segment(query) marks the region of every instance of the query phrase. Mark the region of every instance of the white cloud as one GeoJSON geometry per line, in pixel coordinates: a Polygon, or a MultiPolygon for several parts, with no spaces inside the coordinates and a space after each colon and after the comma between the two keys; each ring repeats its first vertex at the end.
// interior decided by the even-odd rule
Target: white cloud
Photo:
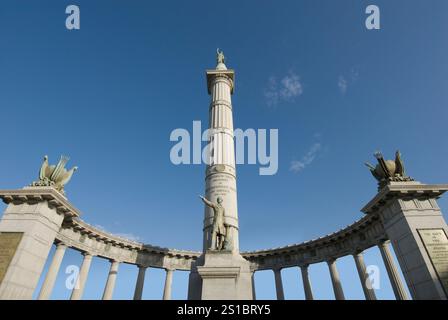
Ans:
{"type": "Polygon", "coordinates": [[[303,88],[298,75],[290,71],[289,75],[283,76],[279,82],[276,77],[270,77],[268,85],[264,92],[267,104],[270,106],[274,106],[278,104],[282,100],[286,101],[290,101],[299,96],[303,93],[303,88]]]}
{"type": "Polygon", "coordinates": [[[101,225],[93,225],[93,226],[101,231],[106,232],[107,232],[105,227],[101,225]]]}
{"type": "Polygon", "coordinates": [[[133,234],[129,233],[117,233],[113,235],[126,239],[137,242],[141,242],[142,240],[142,238],[133,234]]]}
{"type": "Polygon", "coordinates": [[[129,233],[113,233],[107,230],[104,226],[100,225],[94,225],[94,227],[106,233],[108,233],[115,236],[133,241],[137,242],[141,242],[142,240],[142,238],[133,234],[129,233]]]}
{"type": "Polygon", "coordinates": [[[270,106],[277,105],[279,100],[279,95],[277,87],[277,81],[275,77],[270,77],[268,86],[265,90],[264,94],[266,99],[267,104],[270,106]]]}
{"type": "Polygon", "coordinates": [[[290,171],[297,173],[301,171],[306,167],[312,163],[321,149],[322,147],[320,143],[316,143],[312,145],[312,146],[304,156],[300,160],[295,160],[291,161],[290,166],[290,171]]]}
{"type": "Polygon", "coordinates": [[[346,93],[348,85],[347,81],[344,76],[340,75],[338,79],[338,86],[341,93],[344,94],[346,93]]]}
{"type": "Polygon", "coordinates": [[[289,99],[300,95],[303,93],[302,85],[301,85],[299,77],[295,74],[291,73],[291,74],[284,77],[281,81],[282,87],[280,91],[280,96],[285,99],[289,99]]]}
{"type": "Polygon", "coordinates": [[[358,79],[359,73],[357,68],[356,67],[352,67],[349,72],[348,75],[339,75],[337,84],[340,91],[343,96],[347,91],[348,87],[355,83],[358,79]]]}
{"type": "Polygon", "coordinates": [[[353,82],[357,81],[359,74],[359,72],[357,68],[356,67],[352,67],[354,68],[351,68],[350,73],[350,77],[352,82],[353,82]]]}

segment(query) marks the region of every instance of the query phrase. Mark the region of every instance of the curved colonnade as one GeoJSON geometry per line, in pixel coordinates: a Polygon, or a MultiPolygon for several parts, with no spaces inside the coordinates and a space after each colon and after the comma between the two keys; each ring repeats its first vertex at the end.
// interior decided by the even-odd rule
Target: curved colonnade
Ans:
{"type": "MultiPolygon", "coordinates": [[[[159,268],[167,270],[163,298],[170,299],[172,278],[174,270],[189,271],[191,264],[203,253],[192,251],[170,249],[132,241],[106,232],[83,221],[78,210],[70,204],[65,197],[51,190],[47,193],[31,188],[26,188],[19,190],[3,191],[1,197],[6,204],[31,206],[46,205],[51,209],[55,209],[58,214],[63,215],[63,221],[54,241],[57,248],[53,256],[38,297],[40,299],[49,299],[64,255],[67,248],[77,250],[84,256],[78,279],[78,284],[72,292],[71,299],[81,299],[93,256],[110,260],[110,270],[103,294],[103,299],[111,299],[120,263],[136,265],[139,269],[134,295],[134,299],[141,299],[146,268],[159,268]]],[[[352,254],[354,258],[366,299],[375,299],[375,292],[369,285],[366,269],[361,252],[374,246],[379,246],[395,295],[397,299],[407,299],[406,294],[388,248],[388,240],[382,224],[378,216],[372,213],[338,231],[316,239],[300,243],[272,249],[244,252],[240,254],[250,262],[253,273],[263,270],[273,270],[275,279],[277,298],[284,299],[283,287],[281,277],[281,269],[298,266],[301,270],[306,299],[314,299],[308,274],[308,265],[327,261],[336,299],[344,299],[344,295],[336,266],[336,259],[352,254]]]]}

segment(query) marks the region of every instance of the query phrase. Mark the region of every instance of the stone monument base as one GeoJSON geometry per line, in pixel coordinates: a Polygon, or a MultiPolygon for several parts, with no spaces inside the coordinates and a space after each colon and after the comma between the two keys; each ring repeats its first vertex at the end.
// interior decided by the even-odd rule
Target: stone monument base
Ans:
{"type": "Polygon", "coordinates": [[[199,258],[192,266],[189,281],[188,299],[193,300],[253,300],[252,287],[252,283],[250,266],[249,262],[237,253],[229,251],[219,251],[209,250],[199,258]]]}

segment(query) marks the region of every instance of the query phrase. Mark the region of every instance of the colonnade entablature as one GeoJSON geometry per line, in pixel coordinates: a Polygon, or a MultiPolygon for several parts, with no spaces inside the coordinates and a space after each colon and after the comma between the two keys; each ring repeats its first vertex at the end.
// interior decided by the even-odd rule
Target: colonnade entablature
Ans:
{"type": "Polygon", "coordinates": [[[148,267],[181,270],[186,271],[190,270],[191,262],[195,260],[200,254],[199,252],[171,249],[136,242],[119,237],[94,227],[90,225],[78,218],[74,218],[68,223],[62,226],[56,238],[74,249],[92,254],[104,258],[116,260],[125,263],[148,267]]]}
{"type": "Polygon", "coordinates": [[[376,245],[380,242],[387,240],[387,236],[378,217],[374,215],[370,215],[364,217],[352,224],[338,231],[319,238],[283,247],[241,253],[245,258],[251,262],[252,269],[255,271],[300,266],[305,266],[337,259],[344,256],[356,254],[376,245]]]}

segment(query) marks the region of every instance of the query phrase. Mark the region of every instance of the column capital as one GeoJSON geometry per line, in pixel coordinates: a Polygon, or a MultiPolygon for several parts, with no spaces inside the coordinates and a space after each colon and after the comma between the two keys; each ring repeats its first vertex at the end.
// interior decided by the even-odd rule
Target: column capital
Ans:
{"type": "Polygon", "coordinates": [[[64,247],[68,247],[68,246],[65,242],[59,241],[55,243],[55,244],[57,248],[62,247],[60,248],[64,247]]]}
{"type": "Polygon", "coordinates": [[[336,262],[337,258],[331,257],[329,259],[328,257],[326,261],[328,265],[330,265],[336,262]]]}
{"type": "Polygon", "coordinates": [[[145,265],[137,264],[136,266],[140,269],[146,269],[149,267],[145,265]]]}
{"type": "Polygon", "coordinates": [[[275,272],[279,272],[284,268],[280,266],[275,266],[277,267],[273,267],[272,270],[275,272]]]}
{"type": "Polygon", "coordinates": [[[230,89],[230,93],[233,94],[234,84],[234,71],[230,69],[228,70],[208,70],[206,71],[207,81],[207,85],[208,93],[211,94],[211,88],[213,84],[213,81],[215,81],[218,79],[224,79],[228,82],[230,89]]]}
{"type": "Polygon", "coordinates": [[[112,264],[117,263],[121,263],[122,261],[121,260],[113,259],[109,259],[109,262],[112,264]]]}
{"type": "Polygon", "coordinates": [[[308,269],[309,265],[308,263],[302,263],[298,265],[299,268],[303,270],[304,269],[308,269]]]}
{"type": "Polygon", "coordinates": [[[94,257],[94,255],[92,253],[85,251],[81,253],[84,257],[86,259],[90,259],[94,257]]]}
{"type": "Polygon", "coordinates": [[[363,252],[365,251],[361,250],[358,249],[354,251],[353,250],[352,255],[353,257],[362,256],[363,256],[363,252]]]}
{"type": "Polygon", "coordinates": [[[388,239],[380,239],[377,243],[378,246],[384,246],[390,244],[390,240],[388,239]]]}
{"type": "Polygon", "coordinates": [[[176,271],[176,269],[172,267],[166,267],[168,268],[164,268],[166,272],[172,272],[176,271]]]}

